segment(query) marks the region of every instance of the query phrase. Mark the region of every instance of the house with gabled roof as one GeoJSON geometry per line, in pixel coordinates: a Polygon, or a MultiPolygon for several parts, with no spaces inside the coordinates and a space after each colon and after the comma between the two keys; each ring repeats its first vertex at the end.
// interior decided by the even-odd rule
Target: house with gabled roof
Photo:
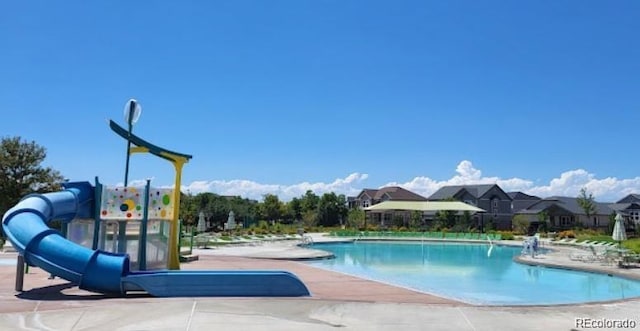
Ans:
{"type": "Polygon", "coordinates": [[[432,201],[455,200],[464,202],[487,211],[487,214],[480,214],[475,216],[477,222],[481,229],[490,222],[494,223],[497,229],[511,230],[512,210],[511,206],[512,198],[496,184],[480,184],[478,185],[466,185],[446,186],[442,187],[430,196],[428,200],[432,201]]]}
{"type": "Polygon", "coordinates": [[[364,189],[354,198],[349,201],[353,204],[349,207],[367,208],[383,201],[428,201],[425,197],[398,186],[390,186],[377,189],[364,189]]]}
{"type": "Polygon", "coordinates": [[[527,208],[537,202],[541,200],[541,198],[536,196],[529,195],[522,192],[509,192],[507,193],[512,199],[511,207],[513,214],[520,210],[527,208]]]}
{"type": "Polygon", "coordinates": [[[549,227],[554,230],[561,230],[570,229],[579,226],[584,226],[594,228],[601,228],[605,229],[609,226],[611,215],[615,212],[610,207],[611,203],[604,203],[596,202],[596,210],[594,214],[587,217],[585,212],[578,202],[576,197],[553,196],[538,201],[526,208],[515,212],[515,215],[525,215],[531,224],[540,222],[539,215],[544,212],[548,218],[549,222],[549,227]]]}
{"type": "MultiPolygon", "coordinates": [[[[348,199],[349,208],[357,208],[364,209],[385,201],[428,201],[425,197],[398,186],[390,186],[377,189],[364,189],[355,197],[349,197],[348,199]]],[[[397,215],[399,215],[408,221],[409,215],[407,212],[399,213],[392,211],[384,211],[386,212],[367,213],[366,216],[368,222],[379,224],[383,226],[391,224],[392,218],[397,215]]]]}
{"type": "Polygon", "coordinates": [[[629,194],[615,203],[608,206],[615,212],[621,214],[625,220],[626,225],[627,229],[631,228],[635,229],[640,223],[640,194],[629,194]]]}

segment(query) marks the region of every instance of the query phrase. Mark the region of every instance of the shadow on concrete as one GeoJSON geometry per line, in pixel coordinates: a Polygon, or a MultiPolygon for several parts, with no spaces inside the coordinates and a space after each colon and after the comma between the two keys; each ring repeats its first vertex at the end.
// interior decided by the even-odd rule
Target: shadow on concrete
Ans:
{"type": "Polygon", "coordinates": [[[82,301],[112,299],[135,298],[148,298],[153,297],[146,293],[136,293],[123,295],[115,294],[103,294],[86,292],[75,294],[64,293],[63,291],[76,287],[78,285],[71,283],[63,283],[65,284],[60,284],[37,288],[22,292],[16,295],[17,298],[27,300],[55,301],[72,300],[82,301]]]}

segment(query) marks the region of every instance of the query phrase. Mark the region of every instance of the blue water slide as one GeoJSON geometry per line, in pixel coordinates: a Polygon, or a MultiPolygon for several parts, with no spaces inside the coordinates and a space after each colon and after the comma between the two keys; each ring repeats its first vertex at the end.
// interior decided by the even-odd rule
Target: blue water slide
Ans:
{"type": "Polygon", "coordinates": [[[23,255],[26,263],[39,267],[53,275],[58,276],[78,285],[81,289],[101,293],[112,293],[124,295],[128,291],[145,291],[152,295],[165,297],[170,296],[308,296],[309,292],[305,285],[294,275],[285,271],[164,271],[130,272],[128,255],[92,250],[72,242],[63,237],[61,233],[48,227],[47,223],[53,220],[69,221],[77,217],[90,217],[93,203],[93,190],[90,184],[86,182],[66,184],[67,189],[60,192],[29,195],[4,214],[2,222],[4,233],[19,253],[23,255]]]}

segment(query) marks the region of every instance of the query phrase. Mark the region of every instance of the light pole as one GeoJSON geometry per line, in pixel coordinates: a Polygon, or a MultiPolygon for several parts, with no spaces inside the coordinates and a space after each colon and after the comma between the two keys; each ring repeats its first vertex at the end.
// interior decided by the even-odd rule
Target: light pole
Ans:
{"type": "MultiPolygon", "coordinates": [[[[137,121],[141,113],[141,107],[139,103],[134,99],[130,99],[125,106],[124,112],[125,120],[128,125],[128,136],[130,139],[132,132],[133,126],[137,121]]],[[[127,187],[128,185],[128,177],[130,157],[131,140],[127,139],[127,145],[126,162],[125,171],[124,186],[127,187]]]]}

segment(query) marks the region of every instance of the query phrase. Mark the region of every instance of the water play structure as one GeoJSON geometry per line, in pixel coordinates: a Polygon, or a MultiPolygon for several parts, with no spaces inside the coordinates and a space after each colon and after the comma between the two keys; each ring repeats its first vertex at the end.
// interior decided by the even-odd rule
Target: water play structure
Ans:
{"type": "Polygon", "coordinates": [[[103,186],[96,177],[94,186],[87,182],[63,183],[64,190],[59,192],[28,195],[3,215],[2,224],[5,235],[19,253],[19,271],[25,264],[39,267],[55,276],[63,278],[86,290],[101,293],[125,294],[130,291],[143,291],[155,296],[306,296],[310,293],[305,285],[293,274],[286,271],[180,271],[179,252],[179,216],[181,172],[183,165],[191,159],[190,155],[175,152],[156,146],[133,134],[132,125],[140,114],[140,107],[135,100],[130,100],[125,109],[125,118],[129,125],[128,131],[111,120],[109,124],[112,130],[127,141],[127,157],[124,186],[103,186]],[[129,156],[134,153],[149,153],[171,162],[175,170],[175,189],[152,188],[148,179],[144,188],[127,186],[129,162],[129,156]],[[47,224],[52,221],[61,221],[62,231],[52,229],[47,224]]]}

